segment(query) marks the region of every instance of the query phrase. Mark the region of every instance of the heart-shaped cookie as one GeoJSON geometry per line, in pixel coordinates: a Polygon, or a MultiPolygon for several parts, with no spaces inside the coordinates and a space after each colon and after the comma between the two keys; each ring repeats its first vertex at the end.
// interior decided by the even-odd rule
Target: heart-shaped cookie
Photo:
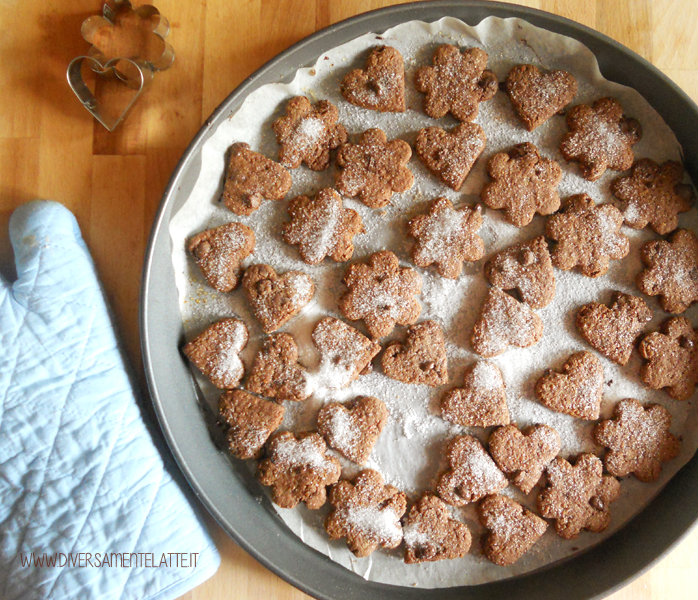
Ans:
{"type": "Polygon", "coordinates": [[[478,507],[479,521],[489,530],[483,542],[483,550],[488,559],[497,565],[506,566],[514,563],[534,545],[547,529],[547,522],[508,497],[497,495],[489,497],[482,501],[478,507]]]}
{"type": "Polygon", "coordinates": [[[599,418],[600,408],[603,393],[604,373],[601,363],[591,352],[579,352],[570,356],[563,366],[561,373],[548,369],[537,382],[535,388],[536,395],[540,402],[552,410],[587,420],[595,420],[599,418]]]}
{"type": "Polygon", "coordinates": [[[481,361],[474,364],[465,374],[463,387],[450,390],[441,398],[442,419],[464,426],[490,427],[496,425],[506,425],[511,421],[506,400],[505,384],[500,370],[493,362],[481,361]]]}
{"type": "Polygon", "coordinates": [[[325,439],[330,447],[336,450],[349,459],[361,465],[365,464],[379,436],[387,421],[389,414],[385,404],[379,399],[372,397],[360,397],[344,405],[334,402],[328,403],[321,408],[318,414],[318,431],[325,439]]]}
{"type": "Polygon", "coordinates": [[[576,326],[581,335],[588,343],[605,356],[617,363],[623,365],[627,364],[638,336],[652,317],[652,312],[642,298],[622,293],[616,291],[610,307],[597,303],[593,303],[583,306],[578,313],[576,319],[576,326]]]}
{"type": "Polygon", "coordinates": [[[509,73],[506,79],[506,88],[512,103],[519,117],[523,122],[527,130],[531,131],[565,108],[574,98],[577,92],[577,83],[575,78],[569,73],[560,70],[544,73],[535,65],[526,64],[514,67],[509,73]]]}
{"type": "Polygon", "coordinates": [[[509,425],[496,429],[490,436],[488,444],[490,453],[499,468],[510,477],[510,480],[526,494],[537,484],[545,468],[557,455],[561,447],[561,440],[559,434],[552,428],[543,424],[528,427],[521,432],[515,425],[509,425]]]}
{"type": "Polygon", "coordinates": [[[408,328],[407,339],[404,345],[398,342],[393,342],[387,346],[382,358],[382,367],[385,374],[392,378],[406,383],[425,384],[434,387],[445,384],[448,380],[447,359],[443,332],[440,326],[434,321],[426,321],[408,328]]]}
{"type": "Polygon", "coordinates": [[[260,264],[247,268],[242,281],[242,285],[247,295],[256,317],[260,322],[264,331],[270,333],[278,329],[300,312],[313,296],[316,289],[312,280],[308,275],[299,271],[292,271],[279,276],[270,265],[260,264]]]}
{"type": "Polygon", "coordinates": [[[351,103],[361,107],[382,112],[405,112],[405,98],[404,63],[402,55],[396,48],[381,46],[373,49],[368,57],[365,69],[354,69],[346,75],[341,84],[340,90],[345,99],[351,103]]]}
{"type": "Polygon", "coordinates": [[[452,189],[459,191],[475,162],[485,148],[486,138],[484,131],[480,126],[474,123],[462,123],[450,131],[445,130],[438,127],[429,127],[419,131],[415,143],[416,152],[423,164],[435,175],[440,178],[452,189]]]}
{"type": "Polygon", "coordinates": [[[293,337],[286,333],[279,333],[272,336],[265,341],[261,349],[256,356],[249,376],[245,385],[246,389],[254,393],[279,400],[301,401],[307,398],[312,392],[308,374],[305,368],[298,364],[298,347],[293,337]]]}

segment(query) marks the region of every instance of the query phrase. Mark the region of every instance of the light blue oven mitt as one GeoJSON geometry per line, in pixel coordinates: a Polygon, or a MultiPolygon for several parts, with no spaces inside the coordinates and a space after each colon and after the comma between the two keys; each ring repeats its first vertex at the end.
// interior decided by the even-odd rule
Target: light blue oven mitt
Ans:
{"type": "Polygon", "coordinates": [[[18,279],[13,285],[0,280],[0,597],[5,600],[60,599],[167,599],[179,596],[214,574],[221,559],[203,524],[168,471],[146,428],[92,261],[73,214],[55,202],[32,202],[17,209],[10,220],[10,238],[14,248],[18,279]],[[54,556],[60,566],[36,566],[34,560],[54,556]]]}

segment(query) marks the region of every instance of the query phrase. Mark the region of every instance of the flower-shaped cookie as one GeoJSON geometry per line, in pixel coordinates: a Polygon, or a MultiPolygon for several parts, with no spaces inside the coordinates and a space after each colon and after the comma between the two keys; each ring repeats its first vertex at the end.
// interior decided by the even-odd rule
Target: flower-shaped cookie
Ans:
{"type": "Polygon", "coordinates": [[[439,118],[450,112],[459,121],[473,121],[477,116],[479,103],[491,99],[497,91],[498,87],[497,79],[493,72],[486,69],[488,54],[479,48],[469,48],[461,52],[457,46],[446,44],[438,47],[433,55],[432,66],[421,67],[416,73],[415,84],[418,91],[426,94],[424,101],[424,110],[430,117],[439,118]]]}
{"type": "Polygon", "coordinates": [[[363,320],[371,336],[376,339],[383,337],[391,333],[396,324],[409,325],[415,323],[421,311],[421,305],[415,297],[421,291],[422,279],[414,269],[399,266],[398,256],[389,251],[381,251],[370,256],[368,264],[360,263],[351,265],[345,273],[343,280],[348,290],[338,301],[339,309],[349,320],[363,320]]]}
{"type": "Polygon", "coordinates": [[[599,277],[607,272],[611,259],[618,260],[626,256],[630,248],[628,238],[620,232],[623,220],[622,213],[612,204],[597,205],[592,198],[585,194],[578,194],[567,199],[561,212],[553,215],[547,221],[545,231],[547,237],[558,242],[552,252],[553,265],[565,271],[577,267],[582,274],[589,277],[599,277]]]}
{"type": "Polygon", "coordinates": [[[304,162],[312,170],[323,170],[329,166],[331,149],[337,148],[347,140],[347,133],[343,126],[337,122],[339,114],[337,108],[327,100],[322,100],[313,105],[305,96],[297,96],[289,100],[286,106],[285,115],[273,122],[272,128],[279,144],[279,161],[287,168],[297,168],[304,162]]]}
{"type": "Polygon", "coordinates": [[[405,89],[404,64],[403,57],[397,49],[386,46],[380,46],[373,49],[368,57],[365,69],[354,69],[347,74],[342,81],[340,90],[345,99],[351,103],[361,107],[382,112],[405,112],[405,89]]]}
{"type": "Polygon", "coordinates": [[[622,105],[613,98],[600,98],[591,105],[579,105],[572,108],[567,114],[567,124],[569,131],[563,138],[559,149],[566,161],[579,161],[583,177],[591,181],[599,179],[608,168],[618,171],[625,171],[632,166],[634,158],[632,146],[640,140],[642,131],[639,121],[624,117],[622,105]]]}
{"type": "Polygon", "coordinates": [[[381,360],[384,373],[389,377],[406,383],[421,384],[437,387],[448,382],[448,368],[446,351],[443,332],[440,326],[434,321],[425,321],[409,328],[405,344],[396,341],[389,344],[386,348],[381,360]]]}
{"type": "Polygon", "coordinates": [[[413,173],[406,166],[412,154],[409,144],[401,140],[388,141],[385,133],[379,129],[369,129],[360,135],[357,143],[346,143],[338,150],[336,163],[339,170],[337,175],[335,184],[338,191],[349,198],[357,197],[369,208],[380,208],[388,204],[393,194],[408,191],[414,183],[413,173]]]}
{"type": "Polygon", "coordinates": [[[440,275],[453,279],[457,279],[462,270],[463,261],[473,262],[479,260],[484,255],[484,241],[476,234],[483,222],[481,205],[472,206],[466,205],[456,210],[451,201],[443,196],[432,201],[426,214],[420,214],[411,219],[408,224],[408,233],[417,240],[411,251],[412,260],[418,267],[426,267],[434,263],[440,275]]]}

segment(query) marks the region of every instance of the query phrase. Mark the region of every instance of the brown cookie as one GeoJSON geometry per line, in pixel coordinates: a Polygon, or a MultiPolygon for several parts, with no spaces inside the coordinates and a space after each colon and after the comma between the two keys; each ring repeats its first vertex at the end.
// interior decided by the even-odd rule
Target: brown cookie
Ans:
{"type": "Polygon", "coordinates": [[[695,203],[695,194],[691,184],[683,184],[684,174],[683,165],[677,161],[668,161],[660,165],[649,159],[640,159],[633,164],[630,175],[615,179],[611,185],[611,191],[625,206],[624,214],[625,224],[634,229],[641,229],[650,225],[655,232],[664,236],[678,227],[678,214],[688,211],[695,203]]]}
{"type": "Polygon", "coordinates": [[[411,508],[405,520],[403,528],[403,535],[405,544],[404,563],[411,564],[447,560],[464,557],[470,548],[472,538],[468,526],[452,518],[447,505],[435,495],[426,492],[411,508]]]}
{"type": "Polygon", "coordinates": [[[353,236],[364,231],[361,218],[357,212],[343,207],[341,196],[333,188],[326,188],[319,191],[316,197],[299,196],[291,200],[287,209],[292,221],[283,225],[282,236],[286,243],[297,246],[304,262],[312,265],[321,263],[326,256],[338,262],[348,261],[354,253],[353,236]]]}
{"type": "Polygon", "coordinates": [[[619,209],[610,204],[597,205],[592,198],[585,194],[578,194],[568,198],[560,212],[549,217],[546,224],[545,233],[547,237],[557,242],[552,253],[552,261],[555,266],[563,270],[568,270],[577,267],[582,274],[589,277],[600,277],[608,271],[611,259],[618,260],[628,255],[630,247],[628,238],[620,232],[624,217],[619,209]]]}
{"type": "Polygon", "coordinates": [[[331,402],[323,406],[318,413],[318,431],[325,439],[328,445],[350,460],[362,465],[366,463],[377,440],[388,419],[389,413],[384,403],[379,399],[372,397],[360,397],[344,405],[336,402],[331,402]]]}
{"type": "Polygon", "coordinates": [[[412,268],[400,267],[397,256],[389,251],[381,251],[371,255],[367,263],[357,263],[349,266],[342,280],[349,290],[339,299],[338,305],[341,312],[350,320],[363,320],[371,336],[376,340],[391,333],[396,324],[409,325],[415,323],[421,311],[421,305],[415,297],[421,291],[422,281],[418,273],[412,268]]]}
{"type": "Polygon", "coordinates": [[[231,318],[224,318],[211,325],[183,347],[183,352],[188,358],[211,382],[214,386],[220,389],[230,389],[236,387],[244,375],[244,366],[239,355],[248,342],[248,329],[242,321],[231,318]]]}
{"type": "Polygon", "coordinates": [[[536,383],[535,392],[538,399],[542,404],[554,411],[567,414],[581,419],[594,420],[599,418],[604,382],[604,371],[600,362],[591,352],[578,352],[570,356],[562,367],[561,373],[548,369],[536,383]]]}
{"type": "Polygon", "coordinates": [[[337,319],[331,317],[327,317],[318,322],[312,333],[312,339],[320,355],[319,377],[326,386],[335,389],[345,387],[365,372],[371,372],[371,361],[380,350],[380,345],[370,340],[353,327],[337,319]]]}
{"type": "Polygon", "coordinates": [[[368,57],[365,69],[354,69],[345,76],[341,83],[340,90],[343,97],[352,104],[368,109],[383,112],[405,112],[405,78],[403,57],[397,49],[386,46],[380,46],[372,49],[368,57]]]}
{"type": "Polygon", "coordinates": [[[506,400],[505,384],[500,369],[493,363],[485,361],[479,361],[465,371],[463,387],[450,390],[441,399],[440,403],[443,419],[456,424],[467,427],[488,427],[496,425],[506,425],[511,421],[506,400]]]}
{"type": "Polygon", "coordinates": [[[425,321],[408,328],[406,343],[391,342],[386,348],[382,358],[382,367],[385,375],[402,382],[413,384],[422,384],[436,387],[448,383],[448,366],[443,332],[440,326],[434,321],[425,321]]]}
{"type": "Polygon", "coordinates": [[[476,161],[484,149],[486,144],[485,132],[478,124],[465,122],[448,131],[434,126],[422,129],[418,132],[415,144],[416,153],[423,164],[436,176],[454,190],[459,191],[476,161]]]}
{"type": "Polygon", "coordinates": [[[475,352],[486,358],[494,357],[506,351],[509,345],[525,348],[535,344],[539,341],[543,333],[543,321],[527,305],[518,301],[513,297],[497,288],[491,288],[483,306],[480,316],[475,324],[471,338],[471,343],[475,352]]]}
{"type": "Polygon", "coordinates": [[[247,143],[236,143],[231,146],[229,159],[222,199],[227,208],[238,215],[249,215],[258,209],[263,199],[274,200],[280,200],[284,198],[292,184],[291,175],[281,165],[257,152],[251,151],[247,143]]]}
{"type": "Polygon", "coordinates": [[[614,476],[624,477],[632,473],[639,480],[645,482],[656,481],[663,470],[660,463],[670,461],[678,455],[681,443],[679,439],[668,431],[671,425],[671,415],[667,409],[656,404],[643,406],[640,402],[634,399],[624,399],[614,407],[614,419],[602,421],[594,428],[594,439],[600,446],[605,446],[608,450],[604,458],[604,463],[607,471],[614,476]]]}
{"type": "Polygon", "coordinates": [[[382,130],[374,128],[366,131],[360,135],[357,143],[346,143],[338,150],[336,162],[338,169],[335,186],[340,193],[351,198],[356,197],[367,206],[371,208],[382,208],[389,203],[393,194],[408,191],[414,185],[414,176],[406,166],[412,153],[409,143],[399,139],[388,141],[386,135],[382,130]]]}
{"type": "Polygon", "coordinates": [[[567,161],[579,161],[582,177],[592,181],[599,179],[608,168],[618,171],[629,170],[635,160],[632,146],[641,139],[642,131],[639,121],[624,117],[622,105],[614,98],[600,98],[591,105],[577,105],[568,111],[566,119],[569,131],[563,138],[560,145],[560,152],[567,161]]]}
{"type": "Polygon", "coordinates": [[[229,292],[237,286],[241,269],[240,262],[252,253],[255,245],[255,236],[253,231],[244,224],[233,222],[222,226],[203,231],[189,240],[188,249],[209,285],[220,292],[229,292]]]}
{"type": "Polygon", "coordinates": [[[493,495],[484,499],[478,506],[478,515],[480,522],[488,531],[483,540],[483,552],[490,561],[501,566],[507,566],[515,563],[542,537],[548,526],[547,522],[512,499],[501,495],[493,495]]]}
{"type": "Polygon", "coordinates": [[[496,493],[508,485],[507,479],[477,439],[469,435],[459,435],[450,440],[446,445],[445,454],[448,465],[447,470],[441,474],[437,482],[437,494],[446,502],[454,506],[462,506],[476,501],[490,494],[496,493]]]}
{"type": "Polygon", "coordinates": [[[297,271],[288,272],[280,276],[269,265],[261,264],[247,267],[242,282],[242,286],[249,300],[256,318],[261,322],[264,332],[269,333],[277,330],[301,311],[314,295],[315,287],[311,278],[303,272],[297,271]]]}
{"type": "Polygon", "coordinates": [[[564,539],[573,539],[584,529],[596,533],[603,531],[610,523],[610,504],[620,496],[620,484],[616,478],[608,475],[603,475],[603,462],[592,454],[582,454],[577,457],[574,467],[565,459],[558,457],[546,468],[548,485],[538,496],[537,503],[541,516],[548,519],[554,519],[556,532],[564,539]]]}
{"type": "Polygon", "coordinates": [[[698,302],[698,239],[692,231],[680,229],[672,234],[668,241],[662,240],[654,240],[646,243],[641,249],[641,258],[646,267],[636,278],[636,283],[640,291],[650,296],[659,296],[662,308],[667,312],[676,314],[686,311],[693,303],[698,302]]]}
{"type": "Polygon", "coordinates": [[[264,444],[268,438],[281,424],[285,410],[283,406],[275,402],[257,397],[242,390],[224,391],[219,400],[219,411],[221,419],[229,426],[228,433],[228,441],[229,449],[233,456],[242,459],[257,458],[261,456],[264,444]]]}
{"type": "Polygon", "coordinates": [[[537,66],[529,64],[522,64],[514,67],[508,74],[505,82],[507,92],[514,108],[528,131],[532,131],[556,114],[560,113],[574,98],[577,92],[577,81],[571,74],[561,70],[542,72],[537,66]]]}
{"type": "Polygon", "coordinates": [[[352,481],[342,480],[330,489],[329,500],[332,508],[325,521],[325,528],[331,540],[346,538],[348,548],[358,557],[364,557],[369,555],[380,546],[391,549],[400,546],[403,536],[400,520],[406,509],[406,495],[391,485],[385,485],[382,475],[375,470],[367,469],[360,472],[352,481]]]}
{"type": "Polygon", "coordinates": [[[461,273],[463,261],[473,262],[479,260],[484,255],[484,241],[476,234],[483,222],[481,205],[473,206],[466,205],[456,210],[450,200],[441,196],[431,202],[428,212],[414,217],[408,222],[408,233],[417,240],[411,251],[411,256],[415,266],[424,267],[434,264],[441,276],[456,280],[461,273]]]}
{"type": "Polygon", "coordinates": [[[652,317],[652,312],[642,298],[616,292],[613,297],[610,307],[597,303],[593,303],[583,306],[579,311],[576,318],[576,326],[581,335],[588,343],[602,354],[618,364],[625,365],[630,358],[636,339],[652,317]]]}
{"type": "Polygon", "coordinates": [[[305,96],[297,96],[289,100],[285,109],[285,115],[273,122],[272,128],[279,146],[279,160],[284,167],[295,169],[304,162],[310,169],[318,171],[326,169],[330,161],[330,150],[338,147],[347,141],[347,133],[343,126],[337,122],[339,114],[337,108],[327,100],[322,100],[312,105],[305,96]]]}
{"type": "Polygon", "coordinates": [[[686,400],[692,396],[698,383],[698,329],[694,329],[690,321],[684,317],[673,317],[666,320],[661,327],[661,332],[652,332],[645,336],[640,343],[639,350],[642,357],[647,361],[642,365],[640,373],[643,382],[652,389],[664,389],[669,396],[676,400],[686,400]]]}
{"type": "Polygon", "coordinates": [[[538,424],[526,428],[521,431],[514,425],[509,425],[495,429],[490,436],[488,441],[489,451],[498,467],[509,477],[512,482],[526,494],[530,492],[540,479],[546,467],[557,455],[561,448],[561,439],[555,429],[544,424],[538,424]]]}
{"type": "Polygon", "coordinates": [[[305,400],[312,392],[307,371],[298,362],[298,347],[293,337],[286,333],[279,333],[271,336],[265,340],[261,350],[257,353],[249,376],[246,381],[245,387],[251,392],[279,400],[300,401],[305,400]]]}
{"type": "Polygon", "coordinates": [[[319,434],[307,432],[295,435],[291,432],[285,431],[273,435],[267,446],[267,457],[259,463],[257,475],[262,484],[271,486],[273,502],[283,508],[293,508],[301,502],[305,502],[309,509],[318,509],[324,505],[326,500],[326,487],[337,482],[341,474],[341,467],[338,459],[328,454],[325,442],[319,434]]]}
{"type": "Polygon", "coordinates": [[[462,52],[457,46],[445,44],[438,47],[434,53],[431,66],[422,67],[416,72],[415,85],[418,91],[426,94],[424,101],[424,110],[429,117],[440,118],[450,112],[459,121],[473,121],[477,116],[479,103],[491,99],[497,91],[498,83],[495,74],[486,68],[488,57],[487,53],[479,48],[468,48],[462,52]]]}
{"type": "Polygon", "coordinates": [[[481,192],[481,199],[490,209],[503,209],[505,218],[512,224],[518,227],[526,226],[532,221],[535,214],[550,215],[560,208],[560,199],[557,188],[563,177],[562,170],[556,161],[542,157],[534,144],[526,142],[515,146],[509,151],[493,155],[488,161],[487,170],[492,181],[486,183],[481,192]]]}
{"type": "Polygon", "coordinates": [[[485,265],[484,270],[485,276],[492,285],[504,290],[516,289],[523,301],[533,308],[538,309],[545,307],[553,300],[555,293],[555,282],[554,271],[546,240],[542,235],[530,241],[517,244],[509,247],[493,256],[485,265]]]}

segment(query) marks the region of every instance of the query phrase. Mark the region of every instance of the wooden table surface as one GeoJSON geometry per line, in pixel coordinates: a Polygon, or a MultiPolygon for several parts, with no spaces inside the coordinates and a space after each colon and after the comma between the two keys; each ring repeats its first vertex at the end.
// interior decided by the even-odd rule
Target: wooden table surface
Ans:
{"type": "MultiPolygon", "coordinates": [[[[155,4],[171,23],[170,41],[178,54],[172,69],[157,75],[154,83],[122,126],[110,134],[83,109],[66,84],[65,73],[69,61],[89,49],[79,34],[83,19],[102,10],[99,0],[1,0],[0,13],[0,231],[5,232],[12,209],[33,198],[55,199],[67,205],[76,215],[95,260],[117,320],[120,333],[133,364],[142,373],[137,319],[141,265],[151,225],[165,186],[183,151],[208,115],[248,75],[284,49],[320,28],[368,10],[397,3],[389,0],[155,0],[155,4]]],[[[649,59],[698,101],[698,33],[698,2],[692,0],[520,0],[521,4],[560,14],[609,35],[649,59]]],[[[182,597],[187,600],[301,599],[307,597],[262,567],[235,544],[209,519],[223,561],[216,576],[182,597]]],[[[666,559],[614,596],[614,600],[650,600],[696,598],[695,581],[698,574],[698,534],[695,529],[666,559]]],[[[13,278],[12,256],[6,233],[0,234],[0,272],[13,278]]]]}

